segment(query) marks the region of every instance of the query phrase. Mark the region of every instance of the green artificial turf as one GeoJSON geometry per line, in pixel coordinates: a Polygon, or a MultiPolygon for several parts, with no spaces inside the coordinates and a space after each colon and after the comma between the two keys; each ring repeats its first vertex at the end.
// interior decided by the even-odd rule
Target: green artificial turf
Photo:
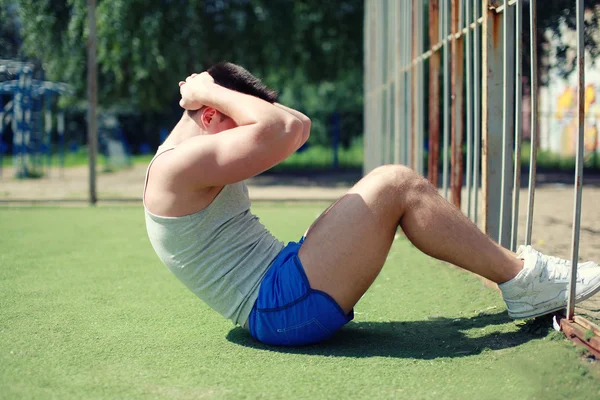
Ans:
{"type": "MultiPolygon", "coordinates": [[[[560,335],[548,331],[548,320],[516,323],[509,320],[499,294],[483,285],[477,278],[420,254],[402,237],[396,241],[381,276],[356,307],[356,319],[327,343],[301,348],[272,348],[255,342],[244,329],[237,328],[204,305],[179,283],[154,255],[145,233],[143,211],[139,207],[103,208],[0,208],[0,399],[131,399],[146,398],[169,399],[322,399],[559,399],[570,398],[587,399],[600,398],[600,373],[597,365],[592,365],[560,335]]],[[[264,205],[252,208],[269,228],[283,240],[297,240],[325,205],[264,205]]]]}

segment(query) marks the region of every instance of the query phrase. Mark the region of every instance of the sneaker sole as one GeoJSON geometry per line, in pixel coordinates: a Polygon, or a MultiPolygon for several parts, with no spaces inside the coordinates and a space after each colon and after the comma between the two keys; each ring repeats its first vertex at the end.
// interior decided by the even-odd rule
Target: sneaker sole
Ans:
{"type": "MultiPolygon", "coordinates": [[[[547,309],[535,309],[525,313],[512,313],[508,310],[509,317],[513,319],[521,319],[532,318],[552,313],[566,308],[567,304],[566,303],[559,306],[552,307],[547,309]]],[[[587,299],[591,297],[600,291],[600,282],[586,293],[582,294],[579,298],[576,299],[576,304],[587,299]]]]}

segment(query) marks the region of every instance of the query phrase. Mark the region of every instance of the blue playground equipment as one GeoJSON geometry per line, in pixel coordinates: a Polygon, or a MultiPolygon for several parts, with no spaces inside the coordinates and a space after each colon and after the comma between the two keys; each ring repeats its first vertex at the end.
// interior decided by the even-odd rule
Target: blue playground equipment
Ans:
{"type": "Polygon", "coordinates": [[[52,143],[53,121],[56,120],[56,131],[58,135],[58,145],[61,167],[64,167],[65,129],[65,121],[64,112],[56,107],[57,101],[60,96],[71,91],[69,85],[33,79],[33,64],[25,62],[9,60],[0,60],[0,76],[5,75],[14,79],[0,81],[0,177],[2,173],[2,157],[9,145],[4,140],[5,127],[10,126],[13,134],[12,151],[16,178],[24,178],[43,175],[44,166],[50,167],[52,151],[52,143]],[[10,97],[9,101],[4,103],[5,97],[10,97]]]}

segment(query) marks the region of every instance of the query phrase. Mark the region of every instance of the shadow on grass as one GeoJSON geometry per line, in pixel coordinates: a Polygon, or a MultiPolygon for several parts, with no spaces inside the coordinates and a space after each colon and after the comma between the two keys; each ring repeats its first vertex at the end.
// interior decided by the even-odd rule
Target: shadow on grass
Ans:
{"type": "Polygon", "coordinates": [[[257,349],[284,353],[362,358],[367,357],[390,357],[424,359],[449,358],[470,356],[489,350],[497,350],[519,346],[531,340],[546,336],[552,326],[551,317],[537,318],[519,326],[516,332],[500,332],[492,326],[505,324],[512,321],[505,312],[493,314],[484,314],[468,318],[455,319],[437,318],[419,321],[363,322],[351,322],[329,340],[320,344],[301,347],[278,347],[265,345],[252,338],[248,331],[242,328],[235,328],[228,333],[227,338],[232,343],[257,349]],[[470,338],[465,332],[471,332],[470,338]],[[479,332],[473,330],[478,328],[479,332]]]}

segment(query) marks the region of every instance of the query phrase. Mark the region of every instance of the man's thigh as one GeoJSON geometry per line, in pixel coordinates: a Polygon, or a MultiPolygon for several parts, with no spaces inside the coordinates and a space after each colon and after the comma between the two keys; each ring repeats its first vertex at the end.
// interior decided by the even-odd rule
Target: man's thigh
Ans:
{"type": "Polygon", "coordinates": [[[397,228],[400,210],[394,210],[394,200],[379,176],[367,176],[323,213],[308,230],[306,239],[298,254],[312,288],[326,292],[336,301],[345,312],[350,311],[374,281],[385,261],[397,228]]]}

